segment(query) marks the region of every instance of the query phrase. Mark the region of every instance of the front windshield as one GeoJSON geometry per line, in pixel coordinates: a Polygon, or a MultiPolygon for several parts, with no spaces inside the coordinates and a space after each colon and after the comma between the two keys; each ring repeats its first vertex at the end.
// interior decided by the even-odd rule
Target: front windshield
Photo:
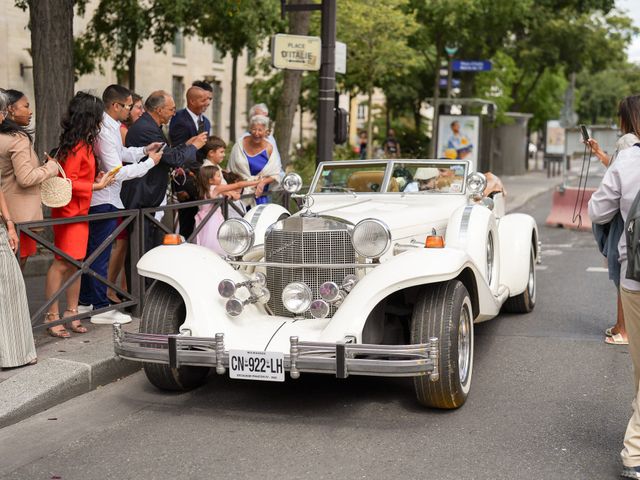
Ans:
{"type": "Polygon", "coordinates": [[[404,162],[394,162],[388,189],[389,192],[399,191],[407,193],[424,192],[447,193],[462,193],[464,189],[467,163],[437,162],[430,163],[404,162]]]}
{"type": "Polygon", "coordinates": [[[468,162],[439,160],[411,160],[375,161],[340,161],[323,163],[316,173],[309,194],[325,193],[448,193],[457,194],[464,193],[468,162]]]}
{"type": "Polygon", "coordinates": [[[358,193],[363,193],[380,192],[384,180],[387,163],[369,163],[360,165],[351,163],[337,164],[328,164],[324,165],[316,182],[311,193],[353,192],[358,193]]]}

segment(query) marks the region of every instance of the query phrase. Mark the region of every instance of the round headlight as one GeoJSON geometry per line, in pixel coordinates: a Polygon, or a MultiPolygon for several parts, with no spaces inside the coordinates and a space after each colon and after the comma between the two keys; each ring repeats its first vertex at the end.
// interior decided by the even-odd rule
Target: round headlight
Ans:
{"type": "Polygon", "coordinates": [[[300,175],[296,173],[289,173],[282,179],[282,188],[289,193],[296,193],[300,191],[303,185],[302,179],[300,175]]]}
{"type": "Polygon", "coordinates": [[[375,219],[364,219],[357,223],[352,232],[352,243],[357,253],[362,256],[369,258],[376,258],[382,256],[388,249],[391,243],[391,233],[388,227],[382,221],[375,219]]]}
{"type": "Polygon", "coordinates": [[[291,312],[297,314],[304,313],[310,306],[312,299],[312,293],[309,287],[305,284],[301,282],[294,282],[285,287],[282,293],[282,300],[285,307],[291,312]]]}
{"type": "Polygon", "coordinates": [[[251,225],[246,220],[234,218],[227,220],[220,225],[218,232],[218,240],[222,249],[229,255],[235,257],[244,255],[253,245],[254,239],[254,231],[251,225]]]}
{"type": "Polygon", "coordinates": [[[469,193],[476,195],[478,194],[482,194],[487,185],[487,181],[485,175],[479,172],[474,172],[469,175],[467,179],[467,186],[469,193]]]}

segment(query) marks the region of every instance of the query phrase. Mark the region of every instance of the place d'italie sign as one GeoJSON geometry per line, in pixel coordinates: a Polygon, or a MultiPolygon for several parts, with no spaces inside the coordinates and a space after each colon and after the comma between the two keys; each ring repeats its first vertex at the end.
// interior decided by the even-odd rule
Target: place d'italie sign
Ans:
{"type": "Polygon", "coordinates": [[[321,62],[321,40],[319,37],[278,34],[272,37],[272,64],[275,68],[284,69],[314,71],[320,70],[321,62]]]}

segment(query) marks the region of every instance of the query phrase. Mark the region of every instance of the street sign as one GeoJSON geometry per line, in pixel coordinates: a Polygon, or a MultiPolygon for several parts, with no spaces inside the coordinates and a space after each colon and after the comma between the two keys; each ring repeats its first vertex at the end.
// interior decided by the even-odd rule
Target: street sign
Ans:
{"type": "MultiPolygon", "coordinates": [[[[452,88],[456,88],[460,87],[461,83],[460,79],[453,78],[452,81],[452,88]]],[[[439,83],[440,87],[445,88],[446,88],[448,84],[447,82],[447,78],[440,78],[440,82],[439,83]]]]}
{"type": "Polygon", "coordinates": [[[488,71],[492,69],[492,65],[491,61],[483,60],[479,61],[454,60],[452,66],[453,71],[488,71]]]}
{"type": "Polygon", "coordinates": [[[346,74],[347,68],[347,46],[345,43],[336,41],[335,46],[335,73],[346,74]]]}
{"type": "Polygon", "coordinates": [[[320,70],[321,64],[321,39],[318,37],[277,34],[272,37],[272,64],[275,68],[297,70],[315,71],[320,70]]]}

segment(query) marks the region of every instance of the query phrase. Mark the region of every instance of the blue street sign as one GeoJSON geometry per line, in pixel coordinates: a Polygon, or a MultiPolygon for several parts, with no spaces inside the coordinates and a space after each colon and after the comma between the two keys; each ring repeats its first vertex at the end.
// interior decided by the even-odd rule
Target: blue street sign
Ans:
{"type": "Polygon", "coordinates": [[[492,69],[492,65],[491,61],[484,60],[480,61],[454,60],[452,66],[453,71],[488,71],[492,69]]]}
{"type": "MultiPolygon", "coordinates": [[[[459,88],[461,84],[460,79],[453,78],[452,81],[452,87],[455,88],[459,88]]],[[[447,87],[447,82],[448,84],[447,78],[440,78],[440,82],[439,83],[440,87],[445,88],[447,87]]]]}

